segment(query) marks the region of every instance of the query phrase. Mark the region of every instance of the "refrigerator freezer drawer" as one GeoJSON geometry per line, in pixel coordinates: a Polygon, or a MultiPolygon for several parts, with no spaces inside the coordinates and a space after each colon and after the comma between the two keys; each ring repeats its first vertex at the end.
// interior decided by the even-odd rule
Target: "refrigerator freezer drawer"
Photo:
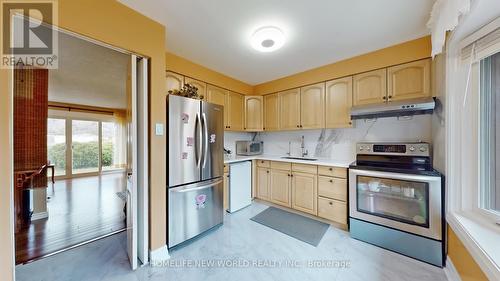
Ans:
{"type": "Polygon", "coordinates": [[[223,222],[223,181],[221,177],[216,179],[168,189],[168,244],[169,248],[173,247],[202,233],[223,222]]]}

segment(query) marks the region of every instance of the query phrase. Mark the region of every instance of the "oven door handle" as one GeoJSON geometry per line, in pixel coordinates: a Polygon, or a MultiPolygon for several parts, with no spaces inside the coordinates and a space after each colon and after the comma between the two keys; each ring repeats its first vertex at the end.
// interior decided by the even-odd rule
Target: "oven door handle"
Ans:
{"type": "Polygon", "coordinates": [[[379,171],[367,170],[362,170],[354,168],[349,168],[349,174],[362,176],[377,177],[382,178],[380,177],[401,180],[408,180],[413,181],[428,182],[441,181],[441,176],[429,176],[425,175],[409,174],[399,173],[379,171]]]}

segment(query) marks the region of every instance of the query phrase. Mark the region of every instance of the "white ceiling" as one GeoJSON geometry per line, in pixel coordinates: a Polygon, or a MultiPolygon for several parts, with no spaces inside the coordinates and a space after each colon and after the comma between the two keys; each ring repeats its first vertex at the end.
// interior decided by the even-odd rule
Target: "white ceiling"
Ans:
{"type": "Polygon", "coordinates": [[[55,70],[49,70],[49,101],[77,104],[82,105],[112,108],[125,109],[127,105],[126,94],[127,68],[129,60],[129,56],[125,54],[97,45],[63,33],[59,33],[59,68],[55,70]]]}
{"type": "Polygon", "coordinates": [[[423,36],[429,33],[425,26],[434,0],[254,0],[250,1],[218,0],[205,1],[199,0],[121,0],[119,1],[165,25],[167,30],[167,48],[170,52],[250,84],[258,84],[358,55],[423,36]],[[287,41],[282,49],[271,53],[259,53],[251,48],[249,38],[255,29],[265,25],[275,25],[283,29],[287,37],[287,41]]]}

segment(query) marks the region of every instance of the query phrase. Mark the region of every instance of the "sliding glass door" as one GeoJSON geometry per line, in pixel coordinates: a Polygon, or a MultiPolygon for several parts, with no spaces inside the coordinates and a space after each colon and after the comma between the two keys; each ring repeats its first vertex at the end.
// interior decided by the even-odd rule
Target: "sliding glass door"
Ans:
{"type": "Polygon", "coordinates": [[[53,164],[55,171],[55,176],[66,176],[66,143],[67,139],[66,134],[66,119],[48,118],[47,135],[47,142],[48,160],[49,164],[53,164]]]}
{"type": "Polygon", "coordinates": [[[100,152],[99,121],[72,120],[72,174],[94,173],[100,171],[99,163],[100,161],[100,152]]]}
{"type": "Polygon", "coordinates": [[[55,171],[55,176],[59,178],[68,178],[75,176],[96,175],[102,172],[107,172],[124,168],[126,159],[126,152],[124,144],[126,141],[126,130],[119,122],[114,120],[104,121],[110,119],[96,120],[84,120],[80,118],[70,117],[52,117],[48,119],[47,143],[48,145],[48,159],[49,163],[54,165],[55,171]]]}

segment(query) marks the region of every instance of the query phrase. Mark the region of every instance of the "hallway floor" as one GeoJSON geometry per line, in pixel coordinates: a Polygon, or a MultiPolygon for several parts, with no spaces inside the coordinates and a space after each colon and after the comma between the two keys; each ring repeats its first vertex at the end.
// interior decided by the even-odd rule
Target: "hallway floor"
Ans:
{"type": "Polygon", "coordinates": [[[48,219],[36,220],[16,234],[16,264],[22,263],[54,252],[125,228],[125,215],[123,211],[124,201],[115,194],[126,189],[126,181],[124,173],[114,173],[100,176],[84,177],[57,181],[54,185],[50,183],[47,192],[50,197],[47,204],[49,215],[48,219]]]}
{"type": "Polygon", "coordinates": [[[347,281],[368,280],[373,281],[406,280],[431,281],[447,280],[442,269],[388,251],[350,238],[347,232],[330,227],[317,248],[250,220],[255,215],[265,209],[266,205],[254,202],[251,206],[231,215],[226,215],[224,225],[183,247],[171,252],[171,260],[163,267],[155,267],[145,266],[133,272],[130,268],[126,251],[126,233],[121,233],[75,249],[16,268],[17,281],[34,280],[40,281],[99,280],[141,281],[152,280],[164,281],[203,280],[301,280],[330,280],[347,281]],[[279,262],[288,262],[288,266],[279,266],[279,262]],[[344,266],[335,267],[336,263],[344,266]]]}

